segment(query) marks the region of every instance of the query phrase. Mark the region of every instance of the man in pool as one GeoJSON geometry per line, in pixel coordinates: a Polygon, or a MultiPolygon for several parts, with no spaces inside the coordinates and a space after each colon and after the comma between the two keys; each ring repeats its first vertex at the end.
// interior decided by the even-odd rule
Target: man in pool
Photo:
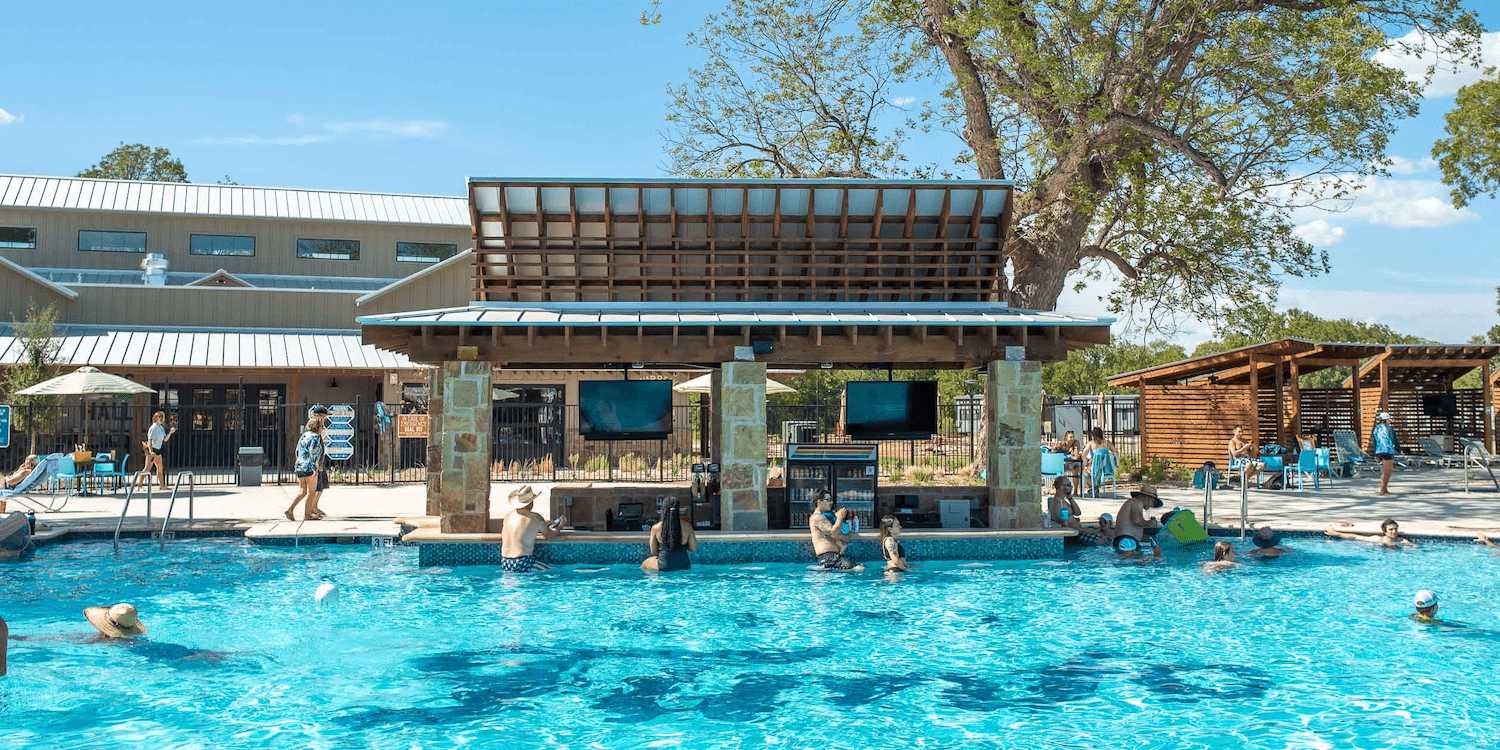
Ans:
{"type": "Polygon", "coordinates": [[[127,639],[147,634],[146,627],[140,620],[136,608],[128,603],[118,603],[108,607],[89,607],[84,610],[85,619],[104,637],[110,639],[127,639]]]}
{"type": "Polygon", "coordinates": [[[852,561],[844,554],[855,533],[850,525],[851,514],[847,508],[834,509],[834,497],[825,489],[816,497],[814,510],[809,519],[811,540],[817,563],[823,570],[863,572],[863,566],[852,561]]]}
{"type": "Polygon", "coordinates": [[[1281,538],[1271,527],[1261,527],[1255,531],[1252,540],[1255,548],[1247,554],[1251,557],[1262,559],[1273,559],[1278,558],[1290,551],[1280,544],[1281,538]]]}
{"type": "Polygon", "coordinates": [[[1149,544],[1161,525],[1160,520],[1147,518],[1146,511],[1163,507],[1163,503],[1153,485],[1143,484],[1137,489],[1132,491],[1129,498],[1122,504],[1116,516],[1114,536],[1126,535],[1134,537],[1144,544],[1149,544]]]}
{"type": "Polygon", "coordinates": [[[545,519],[531,509],[538,494],[527,484],[512,492],[508,499],[513,511],[504,519],[502,531],[502,550],[501,567],[504,572],[522,573],[548,569],[546,565],[535,559],[535,545],[538,535],[548,539],[558,537],[566,518],[560,517],[550,524],[545,519]]]}
{"type": "Polygon", "coordinates": [[[1414,600],[1415,612],[1410,616],[1413,620],[1426,624],[1438,624],[1442,621],[1437,618],[1438,600],[1436,593],[1430,590],[1421,590],[1416,593],[1414,600]]]}
{"type": "Polygon", "coordinates": [[[1382,522],[1379,535],[1365,532],[1354,532],[1338,530],[1332,527],[1325,530],[1327,536],[1348,540],[1380,545],[1388,549],[1415,548],[1417,544],[1399,533],[1399,524],[1393,519],[1388,518],[1382,522]]]}

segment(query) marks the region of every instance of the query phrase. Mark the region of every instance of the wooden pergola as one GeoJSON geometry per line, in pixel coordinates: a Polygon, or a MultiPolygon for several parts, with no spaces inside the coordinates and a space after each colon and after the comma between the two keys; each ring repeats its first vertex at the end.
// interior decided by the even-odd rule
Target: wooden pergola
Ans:
{"type": "MultiPolygon", "coordinates": [[[[1314,435],[1325,445],[1331,444],[1331,431],[1345,429],[1367,436],[1377,411],[1399,405],[1396,424],[1406,423],[1402,437],[1407,443],[1437,432],[1407,404],[1417,402],[1411,394],[1451,391],[1454,380],[1478,367],[1487,385],[1469,401],[1488,403],[1492,397],[1488,360],[1500,352],[1500,346],[1458,345],[1388,345],[1313,341],[1290,337],[1116,375],[1107,382],[1114,387],[1136,387],[1140,392],[1142,461],[1156,456],[1187,465],[1226,460],[1226,445],[1235,425],[1243,428],[1245,439],[1254,444],[1272,441],[1289,447],[1297,435],[1314,435]],[[1303,389],[1300,384],[1302,376],[1332,368],[1349,369],[1341,389],[1303,389]]],[[[1474,425],[1488,446],[1494,443],[1493,421],[1480,418],[1474,425]]]]}

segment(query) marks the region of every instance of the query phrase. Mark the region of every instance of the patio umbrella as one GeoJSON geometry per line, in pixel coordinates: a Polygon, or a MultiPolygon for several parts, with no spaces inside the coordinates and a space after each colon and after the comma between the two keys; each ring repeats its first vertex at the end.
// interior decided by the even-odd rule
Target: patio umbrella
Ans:
{"type": "MultiPolygon", "coordinates": [[[[711,393],[711,374],[706,374],[673,386],[673,391],[681,393],[706,394],[711,393]]],[[[766,394],[795,393],[794,389],[779,382],[766,378],[766,394]]]]}
{"type": "MultiPolygon", "coordinates": [[[[153,393],[153,389],[122,377],[102,372],[91,366],[85,366],[67,374],[55,377],[16,392],[20,396],[82,396],[85,404],[89,396],[100,395],[127,395],[153,393]]],[[[84,427],[84,443],[88,443],[88,418],[85,410],[84,427]]]]}

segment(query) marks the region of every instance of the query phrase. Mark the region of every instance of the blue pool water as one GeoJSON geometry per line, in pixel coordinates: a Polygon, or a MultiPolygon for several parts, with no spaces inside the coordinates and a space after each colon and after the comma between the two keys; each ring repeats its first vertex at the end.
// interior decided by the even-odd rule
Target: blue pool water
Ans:
{"type": "Polygon", "coordinates": [[[421,571],[413,550],[339,546],[260,548],[235,540],[181,541],[161,553],[144,541],[129,542],[116,557],[107,542],[44,547],[28,562],[0,565],[0,611],[12,628],[9,677],[0,678],[0,747],[307,747],[693,747],[1346,748],[1500,747],[1500,558],[1474,547],[1436,544],[1405,554],[1322,540],[1294,540],[1294,556],[1209,578],[1196,570],[1203,553],[1185,553],[1162,565],[1123,564],[1099,550],[1053,562],[925,565],[895,585],[875,573],[857,576],[815,573],[798,564],[706,569],[652,579],[630,568],[566,569],[531,578],[501,578],[493,567],[421,571]],[[150,639],[135,645],[87,642],[82,607],[124,600],[136,603],[150,629],[150,639]],[[1422,627],[1407,619],[1412,592],[1425,586],[1441,592],[1444,616],[1471,624],[1465,631],[1422,627]],[[326,578],[342,589],[337,607],[318,610],[311,593],[326,578]]]}

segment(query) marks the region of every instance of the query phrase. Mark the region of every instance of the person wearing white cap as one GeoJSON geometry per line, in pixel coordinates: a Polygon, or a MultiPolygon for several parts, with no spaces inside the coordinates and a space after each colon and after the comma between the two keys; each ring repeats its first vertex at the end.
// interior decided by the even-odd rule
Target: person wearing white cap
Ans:
{"type": "Polygon", "coordinates": [[[546,565],[535,558],[534,550],[538,534],[545,538],[553,538],[561,534],[559,530],[566,520],[563,516],[550,523],[531,509],[538,494],[528,484],[510,493],[508,500],[512,509],[510,514],[505,517],[502,532],[501,567],[504,572],[522,573],[548,569],[546,565]]]}
{"type": "Polygon", "coordinates": [[[1398,451],[1398,442],[1395,430],[1391,424],[1391,415],[1383,410],[1377,414],[1376,423],[1372,430],[1371,437],[1372,451],[1376,458],[1381,461],[1382,469],[1379,495],[1390,495],[1388,486],[1393,471],[1395,455],[1398,451]]]}
{"type": "Polygon", "coordinates": [[[1411,616],[1413,620],[1424,623],[1437,623],[1438,596],[1434,591],[1424,589],[1417,592],[1414,598],[1415,613],[1411,616]]]}

